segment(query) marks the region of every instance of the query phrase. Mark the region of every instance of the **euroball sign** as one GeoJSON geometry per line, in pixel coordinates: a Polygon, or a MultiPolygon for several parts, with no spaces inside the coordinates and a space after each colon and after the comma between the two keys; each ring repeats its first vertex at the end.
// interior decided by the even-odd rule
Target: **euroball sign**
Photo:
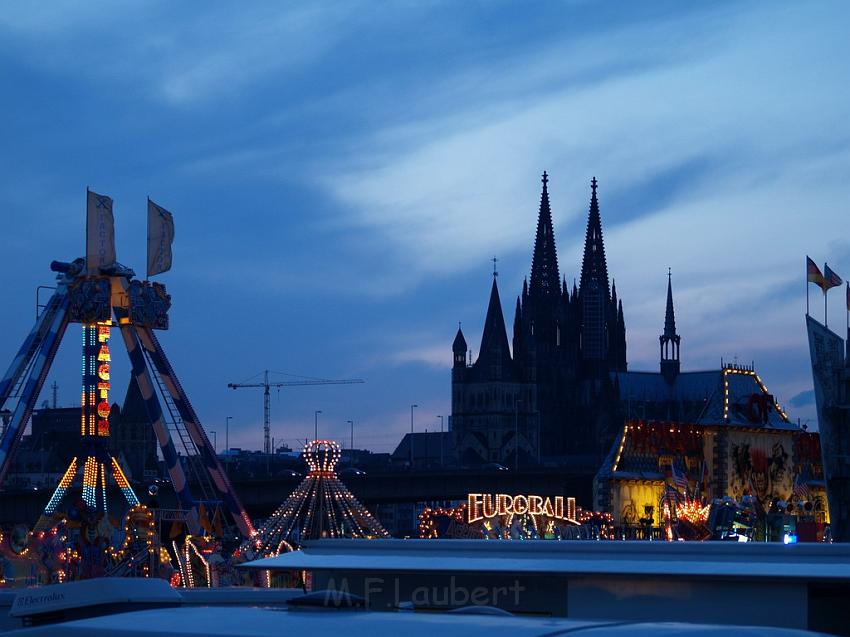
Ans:
{"type": "Polygon", "coordinates": [[[576,505],[575,498],[560,496],[544,496],[535,494],[469,493],[462,503],[453,507],[426,508],[419,516],[419,537],[423,539],[450,538],[479,539],[614,539],[613,517],[608,512],[584,511],[576,505]]]}
{"type": "Polygon", "coordinates": [[[467,497],[467,524],[498,517],[509,518],[526,515],[537,516],[543,516],[548,519],[557,520],[577,524],[575,499],[571,497],[567,498],[560,496],[551,497],[536,495],[522,495],[469,493],[467,497]]]}

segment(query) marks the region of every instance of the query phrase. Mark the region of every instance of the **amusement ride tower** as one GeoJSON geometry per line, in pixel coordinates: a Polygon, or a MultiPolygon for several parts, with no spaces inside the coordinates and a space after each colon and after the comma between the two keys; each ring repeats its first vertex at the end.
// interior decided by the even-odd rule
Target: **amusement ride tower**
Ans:
{"type": "MultiPolygon", "coordinates": [[[[108,451],[110,371],[110,343],[111,327],[119,330],[131,364],[131,373],[138,386],[177,500],[173,521],[185,524],[190,534],[200,536],[209,525],[203,516],[221,511],[228,514],[236,533],[248,539],[257,532],[235,492],[192,405],[154,331],[168,329],[171,298],[161,283],[135,279],[135,271],[116,262],[111,198],[88,191],[87,196],[87,256],[70,262],[51,262],[51,270],[57,273],[56,288],[47,303],[40,305],[35,324],[0,380],[0,409],[9,409],[11,417],[0,433],[0,488],[4,480],[69,323],[83,324],[83,378],[81,416],[82,447],[71,462],[48,503],[37,526],[44,528],[50,521],[75,479],[82,473],[82,496],[88,507],[105,514],[107,505],[106,490],[110,475],[131,506],[139,503],[120,466],[108,451]]],[[[174,235],[171,214],[148,200],[148,277],[165,271],[171,267],[170,242],[174,235]]]]}
{"type": "Polygon", "coordinates": [[[110,433],[109,413],[110,370],[111,356],[109,347],[111,320],[83,323],[81,419],[81,453],[74,456],[43,512],[34,530],[38,531],[48,529],[53,523],[52,517],[77,477],[82,475],[82,496],[88,508],[107,515],[107,483],[110,475],[121,490],[129,506],[139,505],[139,501],[117,461],[107,450],[110,433]]]}

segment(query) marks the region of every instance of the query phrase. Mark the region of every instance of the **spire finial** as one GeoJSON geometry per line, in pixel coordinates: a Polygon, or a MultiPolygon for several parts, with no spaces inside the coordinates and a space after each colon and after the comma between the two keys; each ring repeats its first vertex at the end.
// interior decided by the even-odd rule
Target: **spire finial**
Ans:
{"type": "Polygon", "coordinates": [[[494,256],[492,259],[493,265],[493,275],[494,279],[498,276],[497,263],[498,259],[494,256]]]}
{"type": "Polygon", "coordinates": [[[671,280],[671,268],[668,266],[668,283],[665,320],[664,336],[671,337],[676,336],[675,319],[671,280]]]}
{"type": "Polygon", "coordinates": [[[547,171],[544,170],[542,177],[542,181],[544,188],[546,188],[549,178],[548,180],[548,175],[547,171]]]}
{"type": "Polygon", "coordinates": [[[592,179],[591,183],[592,189],[592,193],[595,197],[596,194],[597,186],[597,180],[595,176],[592,179]]]}

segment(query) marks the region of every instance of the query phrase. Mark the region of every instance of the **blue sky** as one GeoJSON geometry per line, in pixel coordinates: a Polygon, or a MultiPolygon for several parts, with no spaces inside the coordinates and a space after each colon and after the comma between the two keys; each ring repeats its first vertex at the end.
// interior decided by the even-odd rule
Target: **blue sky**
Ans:
{"type": "MultiPolygon", "coordinates": [[[[626,310],[630,369],[657,369],[657,336],[662,328],[667,266],[672,267],[684,369],[717,368],[721,357],[755,363],[770,390],[803,421],[814,418],[804,325],[803,264],[806,253],[850,277],[850,125],[850,48],[845,37],[850,11],[845,3],[648,2],[438,3],[265,3],[69,2],[8,2],[0,10],[0,109],[4,269],[0,359],[9,360],[31,326],[35,285],[50,283],[49,261],[83,254],[85,186],[114,197],[119,261],[143,271],[146,194],[175,213],[174,269],[160,277],[173,295],[172,330],[160,336],[206,427],[223,435],[225,417],[232,414],[231,445],[261,447],[262,393],[225,388],[266,368],[308,376],[365,378],[366,385],[283,389],[272,397],[272,436],[292,443],[313,433],[313,411],[319,408],[322,434],[348,439],[346,420],[355,419],[357,445],[390,451],[410,424],[410,403],[417,403],[416,430],[433,429],[450,410],[450,348],[458,320],[476,351],[488,298],[492,255],[499,257],[501,295],[508,318],[530,264],[542,170],[548,170],[561,270],[570,279],[577,276],[591,176],[597,176],[609,265],[626,310]]],[[[78,341],[71,330],[50,380],[58,381],[60,404],[78,401],[78,341]]],[[[841,298],[833,291],[831,324],[844,326],[841,298]]],[[[811,290],[814,315],[822,317],[821,293],[811,290]]],[[[118,362],[116,387],[126,382],[126,364],[118,362]]]]}

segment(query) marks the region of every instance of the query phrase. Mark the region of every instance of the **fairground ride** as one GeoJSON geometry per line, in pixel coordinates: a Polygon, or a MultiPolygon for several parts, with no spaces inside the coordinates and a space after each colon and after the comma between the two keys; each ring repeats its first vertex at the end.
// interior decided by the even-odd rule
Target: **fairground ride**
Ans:
{"type": "Polygon", "coordinates": [[[223,508],[242,537],[249,538],[255,534],[252,522],[234,490],[154,330],[167,329],[171,300],[162,284],[134,279],[134,271],[117,263],[90,271],[81,257],[69,263],[53,261],[50,269],[57,273],[57,286],[0,382],[0,409],[9,408],[12,415],[0,438],[0,489],[4,480],[65,332],[70,322],[83,324],[83,379],[80,452],[75,456],[46,506],[37,526],[46,528],[68,490],[82,473],[82,494],[87,506],[105,512],[107,483],[110,478],[121,489],[130,507],[139,503],[117,462],[106,450],[109,434],[108,405],[110,350],[110,329],[118,327],[130,359],[133,376],[140,387],[147,411],[189,532],[201,535],[204,524],[200,516],[223,508]],[[175,432],[185,457],[180,459],[171,431],[175,432]]]}

